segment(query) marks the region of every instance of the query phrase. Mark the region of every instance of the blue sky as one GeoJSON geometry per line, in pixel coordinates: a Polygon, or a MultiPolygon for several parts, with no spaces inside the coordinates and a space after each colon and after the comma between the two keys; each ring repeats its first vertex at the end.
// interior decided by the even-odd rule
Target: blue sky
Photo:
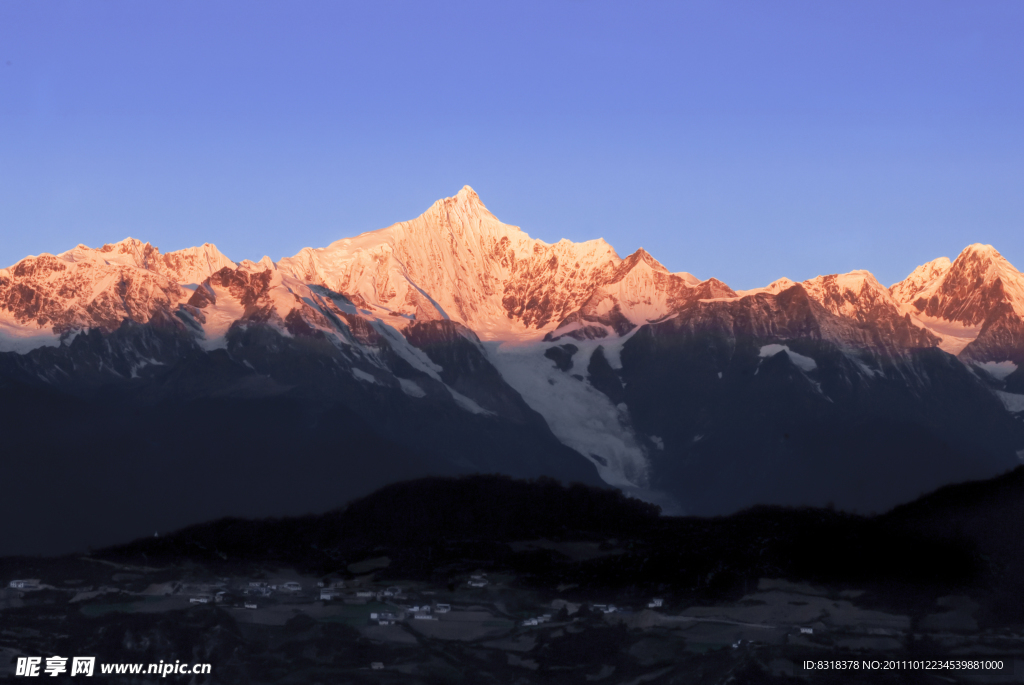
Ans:
{"type": "Polygon", "coordinates": [[[605,237],[623,256],[642,245],[671,269],[720,278],[737,289],[866,267],[888,285],[920,263],[976,242],[992,243],[1021,269],[1024,260],[1024,2],[608,2],[576,0],[532,2],[292,2],[159,0],[120,2],[0,2],[0,264],[8,265],[28,254],[63,251],[80,242],[95,246],[131,235],[169,250],[212,241],[234,259],[284,256],[414,216],[469,183],[499,218],[547,241],[605,237]]]}

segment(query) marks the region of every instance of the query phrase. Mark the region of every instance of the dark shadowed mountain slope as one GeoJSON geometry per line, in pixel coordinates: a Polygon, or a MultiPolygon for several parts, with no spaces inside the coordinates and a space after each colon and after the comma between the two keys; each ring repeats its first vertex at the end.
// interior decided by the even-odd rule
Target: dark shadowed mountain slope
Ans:
{"type": "MultiPolygon", "coordinates": [[[[858,512],[882,511],[941,485],[992,476],[1017,466],[1024,453],[1024,277],[991,246],[970,245],[954,260],[934,259],[888,289],[866,271],[824,275],[798,283],[782,278],[763,288],[740,292],[713,278],[671,272],[642,248],[622,259],[604,240],[547,244],[497,220],[468,186],[418,217],[279,260],[233,262],[210,245],[165,254],[138,239],[29,257],[0,272],[0,381],[9,389],[0,399],[8,433],[0,475],[21,478],[23,492],[12,508],[40,521],[89,520],[91,508],[68,494],[110,482],[111,501],[138,508],[133,530],[170,525],[152,512],[179,508],[173,526],[205,518],[222,503],[222,513],[316,510],[330,504],[308,494],[305,478],[344,481],[347,497],[414,475],[485,472],[607,483],[674,513],[725,514],[756,504],[825,505],[858,512]],[[156,474],[167,473],[200,494],[175,498],[156,474]],[[135,496],[149,487],[166,495],[135,496]]],[[[98,525],[80,527],[79,546],[111,541],[98,525]]]]}
{"type": "MultiPolygon", "coordinates": [[[[358,378],[334,347],[312,338],[288,337],[256,325],[231,333],[228,348],[206,352],[182,343],[175,333],[130,323],[108,335],[94,330],[59,348],[42,348],[24,356],[0,355],[0,432],[4,437],[3,482],[19,484],[4,496],[1,515],[28,522],[4,537],[2,553],[52,552],[105,544],[224,515],[261,516],[321,511],[391,482],[424,475],[499,472],[525,477],[548,475],[568,481],[600,482],[587,462],[553,437],[545,424],[508,386],[490,384],[493,396],[520,407],[518,417],[508,418],[480,408],[467,412],[442,384],[395,361],[396,370],[413,378],[389,377],[395,388],[358,378]],[[45,367],[55,376],[73,368],[75,382],[49,383],[30,372],[45,367]],[[417,383],[421,397],[401,391],[400,382],[417,383]],[[149,361],[139,367],[140,353],[149,361]]],[[[474,369],[462,371],[471,386],[474,369]]]]}

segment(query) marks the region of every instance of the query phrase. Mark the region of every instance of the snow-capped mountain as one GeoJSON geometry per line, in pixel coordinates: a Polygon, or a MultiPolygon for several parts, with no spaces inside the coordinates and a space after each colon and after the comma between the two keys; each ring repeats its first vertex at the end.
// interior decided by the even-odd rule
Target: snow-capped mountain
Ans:
{"type": "MultiPolygon", "coordinates": [[[[0,272],[0,391],[11,436],[32,429],[56,436],[62,429],[57,404],[84,415],[115,406],[149,428],[140,446],[180,429],[166,422],[190,406],[190,429],[206,436],[188,448],[215,462],[227,435],[250,451],[300,445],[316,468],[340,468],[352,492],[414,473],[485,471],[603,481],[680,512],[719,513],[760,502],[825,504],[878,511],[944,483],[997,473],[1016,464],[1024,444],[1024,277],[990,246],[972,245],[951,262],[943,257],[916,268],[905,280],[886,289],[867,271],[822,276],[799,283],[783,278],[757,290],[735,291],[720,281],[671,272],[642,249],[622,259],[605,241],[545,243],[495,218],[469,186],[414,219],[279,260],[233,261],[209,244],[165,254],[138,239],[27,258],[0,272]],[[387,458],[367,454],[367,442],[386,444],[387,458]],[[252,430],[268,437],[252,444],[252,430]],[[358,454],[339,447],[359,443],[358,454]]],[[[109,436],[98,417],[78,432],[97,451],[109,436]]],[[[124,458],[146,460],[149,448],[124,443],[124,458]]]]}
{"type": "Polygon", "coordinates": [[[940,338],[939,345],[948,352],[980,362],[994,362],[1012,360],[1019,364],[1023,361],[1021,350],[1024,345],[1024,276],[990,245],[973,244],[965,248],[951,264],[947,258],[941,258],[918,268],[907,279],[891,287],[894,297],[919,325],[930,330],[940,338]]]}
{"type": "Polygon", "coordinates": [[[575,338],[600,338],[626,334],[637,326],[661,319],[690,302],[706,297],[728,297],[735,294],[729,287],[713,278],[705,283],[688,273],[672,274],[642,248],[621,262],[613,272],[593,289],[580,308],[561,320],[551,337],[569,335],[575,338]]]}
{"type": "Polygon", "coordinates": [[[577,244],[564,240],[552,245],[531,238],[518,228],[501,223],[487,209],[468,185],[452,198],[437,201],[419,218],[338,242],[321,249],[307,249],[278,263],[277,268],[302,280],[346,294],[354,303],[380,316],[396,316],[409,320],[449,319],[464,324],[490,340],[520,337],[546,328],[576,309],[601,281],[610,276],[622,261],[610,245],[600,239],[577,244]]]}
{"type": "Polygon", "coordinates": [[[109,330],[116,328],[125,320],[146,323],[155,317],[171,315],[180,303],[189,297],[188,284],[201,283],[223,268],[235,268],[234,263],[209,244],[164,254],[150,244],[130,238],[95,249],[81,245],[61,254],[25,258],[10,268],[0,270],[0,350],[27,349],[40,345],[55,344],[61,335],[93,328],[109,330]]]}
{"type": "Polygon", "coordinates": [[[910,304],[922,315],[971,326],[983,324],[995,308],[1007,303],[1018,315],[1024,315],[1024,276],[990,245],[973,244],[964,249],[952,264],[947,258],[941,258],[918,268],[904,281],[891,287],[894,296],[899,293],[898,301],[910,304]]]}
{"type": "Polygon", "coordinates": [[[910,302],[916,299],[921,292],[933,289],[936,283],[947,274],[951,266],[950,260],[946,257],[940,257],[918,267],[904,280],[891,286],[889,290],[894,300],[901,304],[910,302]]]}

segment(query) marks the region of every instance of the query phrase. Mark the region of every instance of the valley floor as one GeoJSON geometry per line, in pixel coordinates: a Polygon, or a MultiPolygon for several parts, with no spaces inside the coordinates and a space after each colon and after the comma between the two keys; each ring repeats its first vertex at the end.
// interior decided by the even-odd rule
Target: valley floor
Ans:
{"type": "MultiPolygon", "coordinates": [[[[43,560],[5,559],[0,564],[4,577],[29,570],[39,575],[27,587],[0,590],[0,678],[21,681],[13,674],[19,657],[95,656],[98,663],[202,662],[211,664],[211,674],[194,682],[265,683],[641,683],[1020,682],[1024,664],[1024,630],[1007,628],[980,630],[976,615],[982,604],[967,595],[944,596],[911,615],[881,607],[870,591],[762,578],[733,600],[690,604],[626,591],[600,591],[575,585],[546,589],[531,586],[509,571],[450,576],[440,583],[377,577],[390,565],[387,556],[349,565],[344,573],[317,577],[286,568],[251,564],[206,566],[187,562],[177,566],[149,567],[85,558],[43,560]],[[930,660],[1002,662],[1002,669],[924,668],[930,660]]],[[[608,544],[568,543],[561,550],[580,559],[615,555],[614,540],[608,544]]],[[[535,549],[544,540],[512,544],[535,549]]]]}

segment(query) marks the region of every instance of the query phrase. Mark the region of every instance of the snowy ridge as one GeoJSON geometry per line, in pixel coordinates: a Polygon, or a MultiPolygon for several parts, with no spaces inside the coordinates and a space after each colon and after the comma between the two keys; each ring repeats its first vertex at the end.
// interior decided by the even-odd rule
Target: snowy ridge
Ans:
{"type": "Polygon", "coordinates": [[[859,270],[844,274],[821,276],[802,282],[803,286],[810,296],[835,315],[864,322],[878,307],[888,309],[894,314],[898,315],[898,309],[888,290],[878,282],[869,271],[859,270]]]}
{"type": "MultiPolygon", "coordinates": [[[[80,245],[63,253],[28,257],[0,272],[0,352],[26,353],[37,347],[62,345],[81,330],[115,331],[125,322],[166,326],[201,352],[230,348],[232,334],[263,326],[292,342],[302,339],[336,352],[347,378],[378,392],[393,390],[405,401],[432,402],[445,397],[461,410],[488,421],[506,411],[520,421],[522,401],[543,418],[556,438],[591,461],[606,482],[631,490],[648,488],[652,452],[666,450],[664,437],[637,435],[628,405],[585,372],[599,345],[613,376],[622,371],[622,347],[640,332],[708,336],[735,351],[738,341],[754,340],[759,361],[783,352],[803,374],[821,375],[826,367],[815,345],[807,347],[819,360],[793,352],[787,343],[802,339],[840,350],[869,383],[887,376],[860,357],[895,359],[919,348],[938,347],[974,364],[1002,383],[1024,359],[1024,277],[991,246],[970,245],[953,262],[943,257],[918,267],[906,279],[886,289],[868,270],[821,276],[798,283],[783,277],[762,288],[737,292],[712,277],[702,281],[686,272],[672,273],[642,248],[623,259],[603,239],[548,244],[498,220],[467,185],[453,197],[436,201],[422,216],[319,248],[305,248],[289,259],[233,262],[211,243],[167,253],[133,237],[95,249],[80,245]],[[486,366],[523,399],[510,400],[477,378],[461,386],[453,363],[413,344],[417,327],[457,327],[480,351],[467,374],[486,366]],[[568,372],[553,363],[552,354],[574,359],[568,372]]],[[[122,378],[134,378],[161,360],[138,350],[122,355],[132,363],[118,372],[122,378]]],[[[450,338],[426,344],[457,346],[450,338]]],[[[1008,408],[1018,400],[1001,396],[1008,408]]]]}
{"type": "Polygon", "coordinates": [[[224,255],[213,244],[205,243],[201,246],[188,248],[168,253],[162,256],[162,262],[160,271],[176,282],[186,284],[196,284],[201,283],[215,273],[224,268],[235,268],[236,264],[224,255]]]}
{"type": "Polygon", "coordinates": [[[624,260],[605,282],[600,283],[577,310],[561,321],[554,334],[559,335],[569,334],[585,327],[591,336],[604,337],[608,334],[622,335],[640,325],[662,319],[699,295],[695,287],[701,284],[700,280],[686,272],[673,274],[641,248],[624,260]]]}
{"type": "Polygon", "coordinates": [[[784,276],[765,287],[747,290],[735,291],[739,297],[744,297],[761,293],[777,294],[797,284],[784,276]]]}
{"type": "Polygon", "coordinates": [[[948,268],[943,269],[943,258],[918,268],[905,281],[892,285],[892,292],[901,294],[900,301],[912,304],[919,313],[970,326],[982,324],[994,307],[1003,302],[1009,304],[1018,316],[1024,316],[1024,276],[997,251],[991,245],[976,244],[966,247],[948,268]],[[918,284],[921,278],[917,272],[934,264],[934,277],[918,284]]]}
{"type": "MultiPolygon", "coordinates": [[[[95,249],[81,245],[57,256],[30,257],[0,272],[0,305],[5,339],[21,341],[10,348],[42,344],[65,331],[93,327],[115,328],[123,318],[144,323],[158,313],[171,314],[189,302],[198,286],[225,269],[254,275],[279,271],[290,281],[339,293],[351,306],[346,315],[384,321],[400,331],[411,322],[450,319],[467,326],[484,340],[538,340],[544,337],[606,338],[624,335],[639,326],[671,317],[698,302],[723,305],[751,296],[777,296],[798,285],[840,322],[822,322],[850,345],[886,346],[886,338],[898,338],[896,345],[937,345],[957,355],[979,336],[984,319],[1003,302],[1019,315],[1024,309],[1024,277],[990,246],[969,245],[953,263],[942,257],[919,267],[903,281],[885,289],[868,271],[822,276],[797,284],[784,277],[763,288],[739,292],[714,279],[700,281],[688,273],[672,273],[642,249],[622,260],[605,241],[544,243],[495,218],[468,185],[453,197],[436,201],[422,216],[320,248],[308,248],[275,264],[270,258],[236,264],[210,243],[165,254],[149,244],[131,238],[95,249]],[[873,340],[847,327],[842,321],[879,329],[873,340]],[[914,330],[908,333],[900,322],[909,314],[914,330]]],[[[207,344],[220,338],[233,321],[253,318],[253,311],[217,303],[231,301],[213,296],[204,326],[207,344]]],[[[284,322],[305,296],[292,289],[263,310],[268,320],[284,322]]],[[[216,284],[206,284],[207,292],[215,296],[216,284]]],[[[324,327],[310,314],[312,328],[324,327]]]]}
{"type": "MultiPolygon", "coordinates": [[[[981,338],[981,350],[975,349],[971,356],[991,354],[992,342],[983,340],[986,326],[996,322],[993,318],[1003,318],[1002,327],[1020,327],[1020,320],[1024,313],[1024,276],[991,245],[973,244],[964,249],[952,263],[943,257],[918,267],[907,279],[891,286],[890,291],[905,313],[910,315],[918,325],[941,337],[940,347],[949,353],[960,355],[981,338]]],[[[1006,334],[995,330],[991,337],[1005,341],[1006,334]]]]}
{"type": "Polygon", "coordinates": [[[163,254],[150,244],[129,237],[124,240],[95,249],[80,245],[56,256],[69,263],[90,263],[96,265],[117,265],[134,267],[163,275],[177,284],[198,284],[222,268],[233,268],[237,265],[224,255],[213,245],[209,243],[163,254]]]}
{"type": "Polygon", "coordinates": [[[950,269],[953,263],[946,257],[941,257],[918,267],[904,280],[891,286],[889,290],[895,301],[901,304],[910,302],[917,298],[922,292],[933,290],[950,269]]]}
{"type": "Polygon", "coordinates": [[[603,275],[610,274],[621,261],[609,244],[600,239],[577,244],[564,240],[552,245],[531,238],[518,228],[501,223],[487,209],[468,185],[452,198],[440,200],[418,218],[344,240],[320,249],[306,248],[293,257],[279,261],[277,267],[297,277],[348,295],[356,304],[379,315],[398,314],[416,320],[453,319],[473,329],[484,339],[503,339],[530,336],[532,330],[545,330],[580,305],[603,275]]]}
{"type": "Polygon", "coordinates": [[[79,248],[60,256],[47,254],[25,258],[12,267],[0,271],[0,311],[9,324],[28,331],[33,328],[48,329],[56,335],[92,327],[115,328],[125,319],[143,323],[172,311],[188,292],[163,274],[134,265],[133,245],[117,244],[129,250],[110,251],[108,260],[79,248]]]}

